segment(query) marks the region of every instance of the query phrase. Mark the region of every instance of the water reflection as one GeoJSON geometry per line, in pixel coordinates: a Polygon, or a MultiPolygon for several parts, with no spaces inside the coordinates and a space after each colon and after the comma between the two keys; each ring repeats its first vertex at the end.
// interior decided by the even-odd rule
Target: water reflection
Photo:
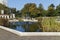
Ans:
{"type": "Polygon", "coordinates": [[[36,32],[40,31],[40,30],[36,22],[14,22],[10,23],[10,28],[23,32],[33,32],[31,31],[35,32],[38,31],[36,32]]]}
{"type": "Polygon", "coordinates": [[[24,28],[22,26],[18,26],[17,25],[16,30],[23,32],[25,32],[24,28]]]}

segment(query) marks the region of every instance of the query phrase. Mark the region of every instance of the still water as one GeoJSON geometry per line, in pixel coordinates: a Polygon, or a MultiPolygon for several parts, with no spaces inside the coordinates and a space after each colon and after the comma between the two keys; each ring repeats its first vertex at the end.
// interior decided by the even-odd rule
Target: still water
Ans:
{"type": "Polygon", "coordinates": [[[16,30],[17,30],[21,32],[33,32],[31,31],[35,32],[39,32],[40,30],[37,22],[12,22],[11,24],[10,22],[10,27],[8,27],[16,30]]]}

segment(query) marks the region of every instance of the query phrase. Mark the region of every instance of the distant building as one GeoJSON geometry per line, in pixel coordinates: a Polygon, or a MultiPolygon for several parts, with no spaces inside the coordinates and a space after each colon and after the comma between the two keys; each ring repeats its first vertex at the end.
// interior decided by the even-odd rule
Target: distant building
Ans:
{"type": "MultiPolygon", "coordinates": [[[[1,11],[0,18],[10,19],[14,19],[15,18],[15,14],[12,13],[8,15],[4,13],[6,11],[2,10],[1,11]]],[[[0,3],[3,5],[7,6],[7,0],[0,0],[0,3]]]]}
{"type": "Polygon", "coordinates": [[[10,15],[4,14],[4,10],[2,10],[0,16],[0,18],[10,19],[14,19],[15,18],[15,14],[8,14],[10,15]]]}

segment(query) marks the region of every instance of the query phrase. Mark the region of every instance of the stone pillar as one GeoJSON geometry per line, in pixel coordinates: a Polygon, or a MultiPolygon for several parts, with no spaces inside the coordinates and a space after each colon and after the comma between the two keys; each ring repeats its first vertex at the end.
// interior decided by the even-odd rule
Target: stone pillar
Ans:
{"type": "Polygon", "coordinates": [[[8,14],[7,19],[9,19],[9,15],[8,14]]]}
{"type": "Polygon", "coordinates": [[[4,17],[3,15],[2,18],[4,17]]]}
{"type": "Polygon", "coordinates": [[[8,19],[6,17],[5,15],[5,19],[8,19]]]}
{"type": "Polygon", "coordinates": [[[4,10],[1,10],[1,14],[4,14],[4,10]]]}
{"type": "Polygon", "coordinates": [[[0,17],[1,18],[2,18],[1,14],[0,17]]]}
{"type": "Polygon", "coordinates": [[[15,14],[12,14],[13,18],[15,18],[15,14]]]}
{"type": "Polygon", "coordinates": [[[0,17],[1,19],[1,14],[0,17]]]}
{"type": "Polygon", "coordinates": [[[10,15],[10,19],[12,19],[12,15],[10,15]]]}

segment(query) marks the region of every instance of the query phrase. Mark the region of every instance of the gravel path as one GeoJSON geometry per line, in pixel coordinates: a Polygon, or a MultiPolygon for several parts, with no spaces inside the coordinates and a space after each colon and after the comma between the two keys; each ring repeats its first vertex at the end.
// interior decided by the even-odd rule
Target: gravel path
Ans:
{"type": "Polygon", "coordinates": [[[60,40],[60,36],[36,36],[34,37],[35,36],[30,37],[32,36],[28,37],[26,36],[22,37],[12,33],[4,30],[2,29],[0,29],[0,40],[60,40]]]}

